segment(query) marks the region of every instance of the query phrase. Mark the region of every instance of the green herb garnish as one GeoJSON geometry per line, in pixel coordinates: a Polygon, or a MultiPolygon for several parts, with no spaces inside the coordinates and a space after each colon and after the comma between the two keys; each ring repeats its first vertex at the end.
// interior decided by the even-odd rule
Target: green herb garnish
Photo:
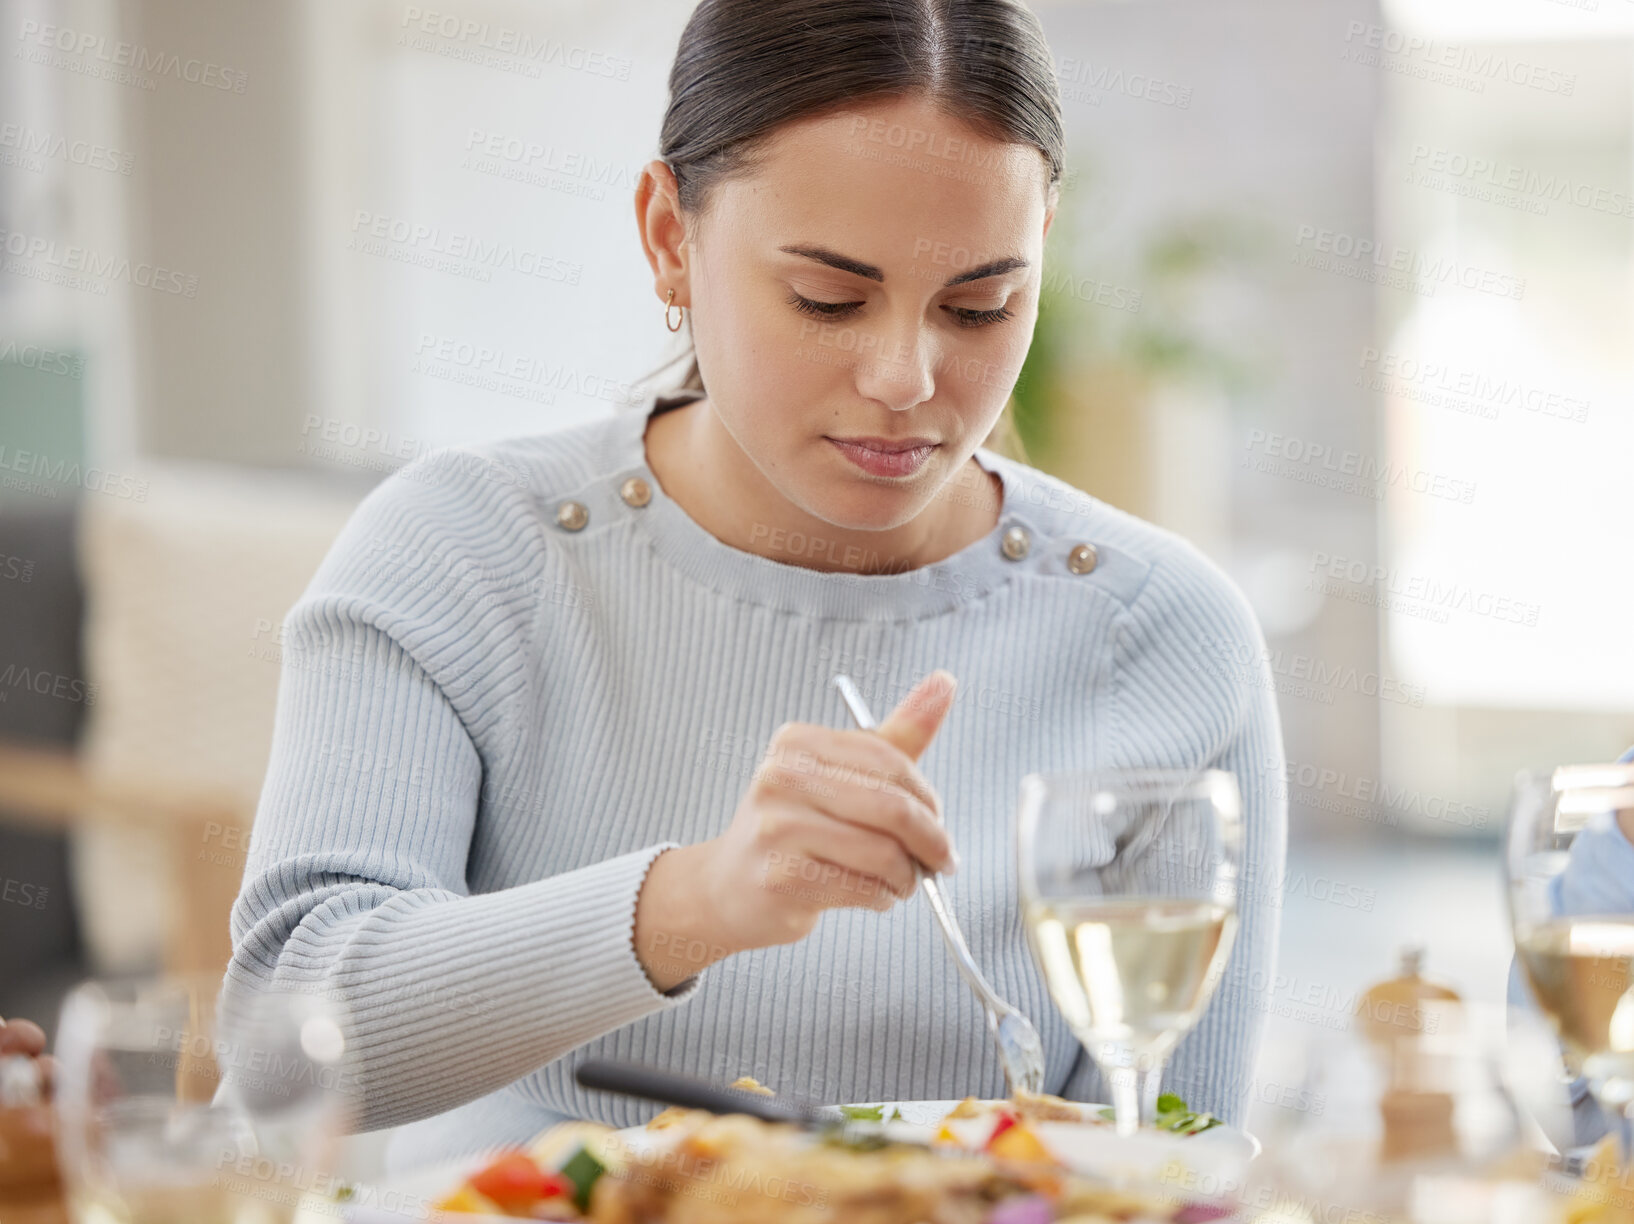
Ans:
{"type": "Polygon", "coordinates": [[[899,1106],[894,1106],[890,1117],[886,1118],[883,1113],[883,1105],[864,1106],[856,1105],[840,1105],[839,1109],[846,1119],[856,1121],[901,1121],[902,1115],[899,1106]]]}
{"type": "MultiPolygon", "coordinates": [[[[1222,1124],[1220,1119],[1209,1113],[1197,1113],[1190,1110],[1182,1098],[1175,1094],[1167,1093],[1158,1098],[1153,1125],[1160,1129],[1180,1134],[1197,1134],[1222,1124]]],[[[1115,1111],[1109,1107],[1100,1110],[1100,1116],[1107,1121],[1115,1121],[1115,1111]]]]}
{"type": "Polygon", "coordinates": [[[853,1151],[874,1151],[897,1146],[894,1142],[878,1132],[846,1133],[842,1125],[824,1131],[820,1138],[824,1144],[853,1151]]]}
{"type": "Polygon", "coordinates": [[[606,1166],[585,1147],[579,1149],[558,1171],[573,1183],[575,1188],[575,1202],[580,1211],[588,1211],[591,1190],[595,1183],[606,1170],[606,1166]]]}

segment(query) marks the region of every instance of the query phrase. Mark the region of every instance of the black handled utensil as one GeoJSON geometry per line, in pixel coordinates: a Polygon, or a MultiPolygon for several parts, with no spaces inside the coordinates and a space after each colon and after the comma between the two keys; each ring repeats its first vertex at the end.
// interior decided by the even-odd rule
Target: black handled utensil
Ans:
{"type": "Polygon", "coordinates": [[[575,1068],[575,1080],[584,1088],[643,1098],[665,1104],[710,1111],[717,1114],[742,1113],[769,1122],[788,1122],[812,1128],[843,1121],[844,1117],[837,1109],[738,1089],[723,1088],[701,1078],[642,1065],[605,1060],[586,1060],[575,1068]]]}

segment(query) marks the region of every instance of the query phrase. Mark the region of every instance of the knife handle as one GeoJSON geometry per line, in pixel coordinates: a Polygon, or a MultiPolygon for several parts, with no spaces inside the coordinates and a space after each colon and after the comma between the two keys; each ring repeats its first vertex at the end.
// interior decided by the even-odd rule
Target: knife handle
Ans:
{"type": "Polygon", "coordinates": [[[579,1063],[575,1069],[575,1080],[584,1088],[621,1094],[686,1108],[700,1109],[719,1114],[735,1113],[744,1114],[766,1121],[807,1124],[815,1120],[812,1111],[774,1097],[737,1089],[722,1088],[699,1078],[652,1067],[609,1060],[592,1059],[579,1063]]]}

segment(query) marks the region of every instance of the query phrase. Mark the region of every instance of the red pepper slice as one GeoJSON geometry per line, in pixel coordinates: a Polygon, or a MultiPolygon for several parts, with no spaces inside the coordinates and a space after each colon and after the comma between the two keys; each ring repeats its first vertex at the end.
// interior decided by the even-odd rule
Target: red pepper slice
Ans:
{"type": "Polygon", "coordinates": [[[500,1156],[469,1179],[471,1187],[509,1212],[525,1209],[542,1199],[560,1195],[571,1197],[573,1190],[572,1182],[557,1173],[543,1170],[524,1151],[515,1151],[500,1156]]]}
{"type": "Polygon", "coordinates": [[[1006,1112],[1001,1114],[997,1123],[984,1144],[984,1150],[990,1149],[996,1139],[1010,1129],[1017,1125],[1017,1117],[1006,1112]]]}
{"type": "Polygon", "coordinates": [[[575,1196],[577,1188],[573,1180],[558,1172],[545,1172],[544,1177],[544,1191],[543,1198],[560,1197],[571,1199],[575,1196]]]}

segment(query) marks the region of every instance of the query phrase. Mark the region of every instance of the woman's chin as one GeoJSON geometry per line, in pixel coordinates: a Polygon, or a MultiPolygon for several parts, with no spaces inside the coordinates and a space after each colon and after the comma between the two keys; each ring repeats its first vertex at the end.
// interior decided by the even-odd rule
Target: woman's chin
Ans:
{"type": "Polygon", "coordinates": [[[807,505],[807,512],[838,531],[853,532],[886,532],[900,527],[911,521],[922,511],[927,500],[916,495],[918,491],[900,487],[885,488],[859,481],[860,486],[840,493],[830,489],[807,505]]]}

